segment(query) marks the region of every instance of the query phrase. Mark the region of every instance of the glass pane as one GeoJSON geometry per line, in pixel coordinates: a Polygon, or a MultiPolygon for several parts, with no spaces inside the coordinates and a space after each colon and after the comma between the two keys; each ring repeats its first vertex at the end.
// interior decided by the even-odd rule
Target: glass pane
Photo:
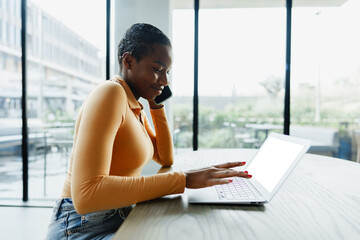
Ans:
{"type": "Polygon", "coordinates": [[[309,151],[313,153],[337,157],[350,160],[356,159],[360,141],[356,141],[356,133],[358,134],[360,127],[360,97],[359,93],[360,79],[360,36],[357,30],[357,26],[360,21],[360,2],[356,0],[347,0],[339,4],[319,6],[294,7],[293,12],[292,52],[291,121],[292,125],[290,131],[291,135],[304,137],[313,140],[313,145],[309,151]]]}
{"type": "Polygon", "coordinates": [[[35,0],[28,1],[27,24],[27,47],[28,55],[27,70],[28,101],[29,149],[29,199],[52,199],[59,198],[67,170],[68,161],[72,150],[74,123],[83,101],[87,95],[96,84],[105,80],[105,16],[106,12],[105,1],[78,1],[62,0],[56,1],[35,0]]]}
{"type": "Polygon", "coordinates": [[[22,124],[21,99],[22,90],[21,77],[21,57],[20,34],[21,25],[20,16],[20,0],[2,0],[0,7],[0,199],[22,199],[22,160],[21,149],[22,141],[21,128],[22,124]]]}
{"type": "MultiPolygon", "coordinates": [[[[185,151],[192,151],[193,141],[193,114],[194,64],[194,11],[191,9],[187,9],[180,5],[178,9],[173,9],[172,14],[172,39],[174,58],[172,73],[172,86],[173,96],[171,100],[173,112],[173,132],[175,151],[176,154],[185,151]]],[[[192,4],[188,7],[191,8],[192,4]]]]}
{"type": "Polygon", "coordinates": [[[209,1],[203,0],[201,4],[199,30],[199,93],[200,97],[199,116],[199,146],[205,148],[258,148],[271,131],[283,132],[284,87],[285,65],[285,50],[286,12],[285,3],[281,6],[256,6],[250,1],[237,1],[235,6],[225,1],[215,6],[209,1]]]}

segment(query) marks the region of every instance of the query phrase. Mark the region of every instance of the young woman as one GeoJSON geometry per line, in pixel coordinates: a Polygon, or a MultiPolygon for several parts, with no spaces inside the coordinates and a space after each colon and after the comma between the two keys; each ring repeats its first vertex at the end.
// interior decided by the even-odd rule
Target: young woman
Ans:
{"type": "Polygon", "coordinates": [[[148,24],[136,24],[129,28],[118,46],[118,58],[120,66],[120,75],[100,84],[89,94],[80,111],[75,126],[73,150],[71,156],[67,177],[65,181],[61,197],[56,203],[46,239],[110,239],[132,209],[133,204],[170,194],[183,193],[185,188],[200,188],[220,184],[229,183],[228,177],[251,177],[248,173],[236,171],[230,168],[245,165],[241,162],[228,163],[201,169],[184,172],[173,172],[144,177],[140,175],[143,166],[152,159],[164,166],[171,166],[173,162],[173,145],[163,105],[155,103],[154,98],[161,94],[162,90],[168,83],[168,76],[172,63],[172,50],[170,40],[157,28],[148,24]],[[151,128],[142,106],[138,101],[141,96],[148,101],[155,129],[155,133],[151,128]]]}

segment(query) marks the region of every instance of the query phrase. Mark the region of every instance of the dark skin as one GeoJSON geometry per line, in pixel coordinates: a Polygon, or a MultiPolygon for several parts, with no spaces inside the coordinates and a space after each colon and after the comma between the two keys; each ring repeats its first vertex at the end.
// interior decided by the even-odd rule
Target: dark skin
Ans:
{"type": "MultiPolygon", "coordinates": [[[[122,65],[120,74],[129,86],[137,100],[141,97],[147,99],[148,102],[151,109],[157,109],[163,107],[163,105],[155,103],[154,98],[160,94],[163,87],[169,84],[168,78],[168,74],[171,68],[172,62],[172,50],[170,46],[165,45],[153,44],[153,51],[149,54],[138,61],[129,52],[125,52],[122,56],[122,65]]],[[[236,177],[252,178],[247,172],[234,170],[232,168],[245,165],[245,162],[230,162],[204,168],[187,171],[185,172],[187,188],[202,188],[220,184],[224,184],[232,182],[227,178],[236,177]]]]}
{"type": "Polygon", "coordinates": [[[141,97],[148,100],[149,104],[152,109],[161,108],[162,106],[155,103],[154,98],[161,94],[162,89],[169,84],[168,80],[168,76],[172,63],[172,52],[170,46],[154,44],[153,47],[154,51],[148,55],[143,57],[139,62],[129,52],[125,52],[122,57],[122,66],[121,75],[127,83],[131,89],[134,95],[137,100],[141,97]]]}

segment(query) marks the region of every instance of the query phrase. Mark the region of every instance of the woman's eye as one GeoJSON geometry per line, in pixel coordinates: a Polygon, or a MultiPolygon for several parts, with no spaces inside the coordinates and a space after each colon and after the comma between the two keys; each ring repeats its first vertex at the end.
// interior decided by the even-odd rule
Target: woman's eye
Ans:
{"type": "Polygon", "coordinates": [[[155,72],[161,72],[161,69],[155,68],[153,68],[155,72]]]}

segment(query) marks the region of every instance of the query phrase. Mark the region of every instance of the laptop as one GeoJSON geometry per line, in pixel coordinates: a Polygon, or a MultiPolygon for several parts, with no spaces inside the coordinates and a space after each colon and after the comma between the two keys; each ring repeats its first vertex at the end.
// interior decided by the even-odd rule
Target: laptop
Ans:
{"type": "Polygon", "coordinates": [[[310,147],[311,141],[304,139],[289,136],[275,133],[271,133],[262,145],[252,160],[248,161],[244,170],[248,171],[253,177],[249,179],[236,177],[232,178],[233,183],[218,185],[206,188],[196,189],[187,189],[188,199],[189,203],[226,204],[259,204],[261,205],[270,201],[288,177],[297,164],[310,147]]]}

